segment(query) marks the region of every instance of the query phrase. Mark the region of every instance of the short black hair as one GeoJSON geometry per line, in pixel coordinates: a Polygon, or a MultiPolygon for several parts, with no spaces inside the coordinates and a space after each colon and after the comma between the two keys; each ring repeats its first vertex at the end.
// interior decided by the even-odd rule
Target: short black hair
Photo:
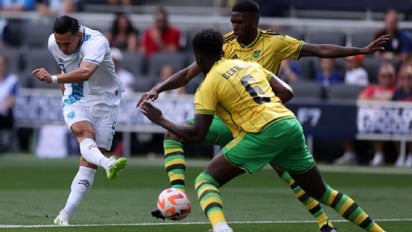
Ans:
{"type": "Polygon", "coordinates": [[[251,0],[246,0],[248,1],[241,1],[235,4],[232,9],[232,12],[251,13],[255,13],[259,15],[260,10],[259,5],[255,2],[251,0]]]}
{"type": "Polygon", "coordinates": [[[78,20],[72,17],[65,15],[64,15],[56,18],[56,19],[53,26],[53,32],[60,34],[62,34],[66,33],[70,31],[73,34],[79,32],[80,25],[79,24],[78,20]]]}
{"type": "Polygon", "coordinates": [[[195,53],[199,53],[205,55],[214,57],[218,57],[221,56],[222,52],[223,40],[223,36],[218,31],[211,29],[203,29],[203,30],[197,33],[196,34],[193,39],[192,42],[193,49],[195,53]]]}

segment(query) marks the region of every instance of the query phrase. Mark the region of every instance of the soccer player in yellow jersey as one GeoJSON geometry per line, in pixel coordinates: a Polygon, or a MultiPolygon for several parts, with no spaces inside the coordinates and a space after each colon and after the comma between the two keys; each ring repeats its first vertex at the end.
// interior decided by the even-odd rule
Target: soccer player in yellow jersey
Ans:
{"type": "MultiPolygon", "coordinates": [[[[285,59],[298,59],[303,56],[334,57],[350,56],[358,54],[369,54],[382,49],[382,44],[388,40],[388,36],[383,36],[373,41],[367,46],[363,48],[345,47],[328,44],[312,44],[287,36],[259,29],[258,25],[259,21],[259,7],[254,1],[242,1],[233,6],[231,20],[233,31],[228,33],[224,36],[224,46],[223,44],[224,57],[230,59],[239,59],[256,62],[275,74],[278,73],[281,61],[285,59]]],[[[165,168],[168,174],[171,186],[184,190],[185,186],[185,169],[186,167],[182,139],[171,133],[166,133],[164,140],[164,151],[165,155],[164,160],[165,168]]],[[[304,205],[309,212],[316,218],[321,232],[334,232],[333,226],[317,201],[309,197],[295,182],[288,173],[278,168],[273,167],[284,182],[285,181],[291,187],[296,196],[304,205]]],[[[145,99],[150,99],[155,100],[161,92],[183,86],[201,72],[196,62],[189,66],[179,71],[163,82],[157,85],[143,95],[137,104],[140,105],[145,99]]],[[[208,133],[203,143],[223,146],[232,139],[232,135],[229,130],[219,118],[215,117],[208,133]]],[[[161,212],[156,209],[151,212],[153,216],[161,218],[161,212]]],[[[189,119],[187,123],[193,123],[193,119],[189,119]]]]}
{"type": "Polygon", "coordinates": [[[322,203],[328,205],[343,217],[369,232],[380,232],[385,231],[363,211],[351,197],[332,188],[323,180],[312,155],[307,147],[302,127],[292,112],[283,104],[281,99],[273,92],[270,82],[281,82],[278,78],[255,62],[247,62],[237,59],[232,60],[223,58],[222,49],[223,39],[219,32],[211,30],[203,30],[195,35],[193,39],[193,46],[196,62],[201,70],[205,75],[205,79],[195,94],[195,113],[193,125],[178,125],[163,117],[160,110],[147,101],[142,102],[140,106],[141,110],[150,120],[187,141],[199,142],[203,141],[208,132],[210,126],[216,115],[225,123],[233,134],[233,138],[197,177],[195,181],[195,189],[202,209],[207,216],[213,228],[213,232],[234,232],[227,223],[223,211],[223,203],[219,188],[236,177],[244,173],[255,173],[268,164],[286,170],[307,193],[322,203]]]}

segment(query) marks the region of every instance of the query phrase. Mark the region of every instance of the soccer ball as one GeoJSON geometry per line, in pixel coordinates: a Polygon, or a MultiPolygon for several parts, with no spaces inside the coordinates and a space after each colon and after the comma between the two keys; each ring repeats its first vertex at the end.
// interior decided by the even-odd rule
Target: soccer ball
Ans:
{"type": "Polygon", "coordinates": [[[157,203],[157,207],[166,219],[175,220],[181,220],[185,218],[191,211],[191,204],[189,199],[185,192],[175,188],[167,188],[162,191],[159,195],[157,203]]]}

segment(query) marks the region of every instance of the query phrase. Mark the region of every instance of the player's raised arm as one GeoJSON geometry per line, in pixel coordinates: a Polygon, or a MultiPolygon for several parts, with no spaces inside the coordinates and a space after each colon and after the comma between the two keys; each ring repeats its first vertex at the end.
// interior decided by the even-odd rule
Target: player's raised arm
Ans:
{"type": "Polygon", "coordinates": [[[384,49],[382,45],[390,39],[390,35],[383,35],[378,38],[370,43],[366,46],[362,48],[352,47],[348,47],[330,44],[317,44],[305,43],[302,47],[300,54],[301,57],[306,56],[314,56],[326,58],[335,58],[340,57],[351,56],[361,54],[369,54],[373,53],[377,51],[381,51],[384,49]]]}
{"type": "Polygon", "coordinates": [[[156,100],[161,92],[172,89],[175,89],[184,86],[192,79],[200,73],[200,70],[196,63],[197,62],[195,62],[185,68],[180,70],[174,74],[164,81],[158,84],[148,91],[144,93],[143,94],[139,100],[136,106],[137,107],[139,107],[143,101],[149,100],[156,100]]]}

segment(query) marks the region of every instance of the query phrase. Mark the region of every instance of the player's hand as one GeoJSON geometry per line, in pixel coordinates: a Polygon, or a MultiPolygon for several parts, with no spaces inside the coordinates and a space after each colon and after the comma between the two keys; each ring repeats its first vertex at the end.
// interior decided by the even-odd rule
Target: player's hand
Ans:
{"type": "Polygon", "coordinates": [[[141,106],[142,103],[148,100],[150,100],[154,101],[158,98],[159,94],[158,91],[155,90],[155,88],[152,88],[152,89],[144,93],[143,94],[136,105],[137,108],[141,106]]]}
{"type": "Polygon", "coordinates": [[[386,35],[383,35],[373,41],[368,45],[365,47],[363,53],[365,54],[369,54],[378,51],[383,51],[384,49],[383,45],[390,40],[390,35],[388,34],[384,34],[386,35]]]}
{"type": "Polygon", "coordinates": [[[31,75],[32,75],[36,76],[38,80],[48,82],[46,83],[51,83],[52,81],[52,79],[50,73],[48,73],[48,71],[44,68],[36,68],[38,69],[34,69],[31,73],[31,75]]]}
{"type": "Polygon", "coordinates": [[[147,101],[145,101],[140,104],[140,110],[147,118],[153,122],[158,124],[163,118],[162,112],[156,107],[147,101]]]}

